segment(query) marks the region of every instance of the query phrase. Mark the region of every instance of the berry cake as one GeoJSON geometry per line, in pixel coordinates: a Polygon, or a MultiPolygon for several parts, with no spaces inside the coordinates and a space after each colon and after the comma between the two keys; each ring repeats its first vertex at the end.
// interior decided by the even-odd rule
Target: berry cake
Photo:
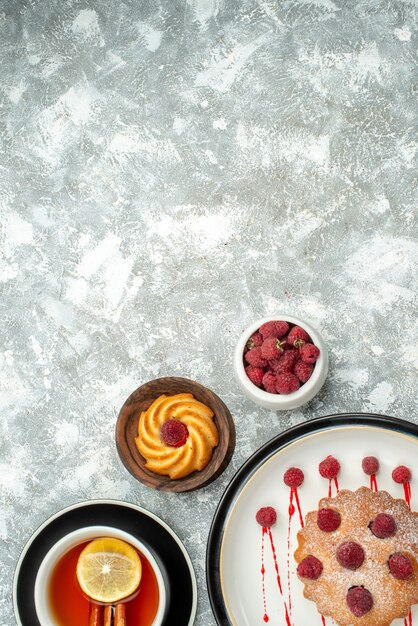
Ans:
{"type": "Polygon", "coordinates": [[[141,413],[138,425],[138,435],[135,439],[137,449],[146,461],[145,467],[156,474],[167,475],[172,479],[182,478],[195,471],[201,471],[211,459],[213,450],[219,443],[219,434],[213,419],[214,413],[209,407],[195,399],[191,393],[183,393],[170,396],[162,395],[157,398],[146,411],[141,413]]]}
{"type": "Polygon", "coordinates": [[[315,602],[320,614],[332,617],[339,626],[389,626],[393,620],[407,616],[412,605],[418,602],[418,514],[410,511],[405,501],[393,498],[386,491],[374,492],[364,486],[356,491],[342,490],[335,498],[324,498],[320,500],[318,510],[307,513],[305,526],[298,534],[298,547],[295,553],[298,577],[304,584],[304,596],[315,602]]]}

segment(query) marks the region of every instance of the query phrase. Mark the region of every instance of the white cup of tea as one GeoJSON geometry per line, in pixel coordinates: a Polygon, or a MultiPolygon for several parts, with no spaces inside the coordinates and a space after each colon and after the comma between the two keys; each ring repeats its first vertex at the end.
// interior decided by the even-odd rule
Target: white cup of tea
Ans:
{"type": "Polygon", "coordinates": [[[39,568],[36,578],[34,592],[35,605],[37,616],[41,626],[56,626],[56,621],[50,599],[51,580],[55,567],[65,554],[76,546],[100,537],[109,537],[122,540],[134,547],[147,559],[155,575],[158,586],[159,597],[157,610],[151,626],[161,626],[165,616],[167,601],[167,593],[161,569],[153,555],[147,547],[142,542],[132,535],[116,528],[107,526],[96,525],[78,529],[68,534],[54,544],[45,556],[39,568]]]}

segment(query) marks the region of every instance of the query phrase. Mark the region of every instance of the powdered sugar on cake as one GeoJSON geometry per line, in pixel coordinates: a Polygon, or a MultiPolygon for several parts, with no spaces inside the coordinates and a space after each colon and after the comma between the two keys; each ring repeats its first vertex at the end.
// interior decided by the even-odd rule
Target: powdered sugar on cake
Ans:
{"type": "Polygon", "coordinates": [[[405,501],[392,498],[390,494],[384,491],[376,493],[363,486],[355,492],[343,490],[334,498],[322,498],[317,508],[332,508],[341,514],[341,525],[333,532],[322,532],[317,525],[317,510],[307,514],[305,528],[298,533],[298,548],[295,553],[295,559],[299,563],[309,555],[313,555],[320,560],[323,565],[322,575],[316,580],[301,578],[304,585],[304,596],[316,602],[319,613],[333,617],[340,626],[389,626],[394,619],[408,615],[411,605],[418,602],[418,513],[411,513],[405,501]],[[355,570],[345,568],[338,563],[336,556],[338,546],[347,541],[355,542],[363,548],[365,555],[364,563],[355,570]],[[366,614],[357,618],[349,609],[346,598],[348,592],[351,587],[365,587],[373,596],[373,606],[366,614]],[[408,556],[413,564],[414,573],[408,580],[398,580],[390,573],[388,562],[390,555],[399,552],[408,556]],[[381,540],[371,532],[369,525],[380,512],[393,516],[396,523],[396,533],[392,536],[381,540]]]}

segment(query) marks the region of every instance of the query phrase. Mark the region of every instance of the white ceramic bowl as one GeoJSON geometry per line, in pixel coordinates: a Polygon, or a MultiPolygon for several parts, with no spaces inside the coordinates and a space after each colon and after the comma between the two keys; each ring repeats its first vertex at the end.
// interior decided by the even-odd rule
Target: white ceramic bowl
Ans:
{"type": "Polygon", "coordinates": [[[234,356],[234,370],[237,382],[246,396],[258,405],[271,410],[287,410],[296,408],[307,403],[319,392],[325,381],[328,371],[328,354],[326,346],[320,334],[309,322],[291,315],[278,314],[257,320],[243,332],[236,345],[234,356]],[[320,355],[315,365],[311,378],[296,391],[286,395],[269,393],[253,384],[246,374],[243,356],[246,343],[253,333],[257,331],[264,323],[276,320],[283,320],[301,327],[306,330],[313,342],[320,350],[320,355]]]}
{"type": "Polygon", "coordinates": [[[152,626],[161,626],[164,617],[166,605],[166,590],[161,570],[149,549],[141,542],[130,534],[113,527],[105,526],[91,526],[76,530],[65,536],[54,545],[45,556],[41,564],[36,578],[34,594],[36,611],[41,626],[57,626],[48,601],[48,592],[51,576],[55,565],[63,554],[78,544],[101,537],[112,537],[120,539],[130,544],[141,552],[149,562],[156,576],[159,590],[159,605],[152,626]]]}

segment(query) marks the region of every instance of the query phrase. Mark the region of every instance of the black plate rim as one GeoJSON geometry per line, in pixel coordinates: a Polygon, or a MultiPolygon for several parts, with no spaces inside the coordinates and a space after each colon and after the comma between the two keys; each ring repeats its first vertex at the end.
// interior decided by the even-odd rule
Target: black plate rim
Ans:
{"type": "Polygon", "coordinates": [[[192,590],[192,602],[189,620],[187,626],[193,626],[196,617],[197,607],[197,585],[196,576],[192,561],[184,545],[178,536],[168,524],[158,516],[145,508],[132,503],[116,499],[96,499],[92,500],[84,500],[68,506],[58,511],[47,518],[30,536],[23,548],[16,564],[13,578],[12,593],[14,615],[17,626],[24,626],[21,621],[17,603],[17,586],[22,564],[27,553],[35,539],[55,520],[69,512],[78,509],[96,505],[113,505],[130,508],[142,515],[148,516],[164,528],[171,536],[182,552],[189,571],[192,590]]]}
{"type": "Polygon", "coordinates": [[[225,489],[215,510],[208,536],[206,555],[206,578],[208,594],[212,611],[218,626],[232,626],[228,616],[221,589],[219,568],[220,562],[220,552],[225,524],[229,511],[238,494],[248,480],[266,460],[278,451],[292,442],[305,436],[321,430],[328,430],[333,427],[352,426],[376,426],[414,436],[418,438],[418,425],[406,420],[382,414],[350,412],[317,417],[291,427],[278,434],[257,449],[241,466],[233,476],[225,489]]]}

